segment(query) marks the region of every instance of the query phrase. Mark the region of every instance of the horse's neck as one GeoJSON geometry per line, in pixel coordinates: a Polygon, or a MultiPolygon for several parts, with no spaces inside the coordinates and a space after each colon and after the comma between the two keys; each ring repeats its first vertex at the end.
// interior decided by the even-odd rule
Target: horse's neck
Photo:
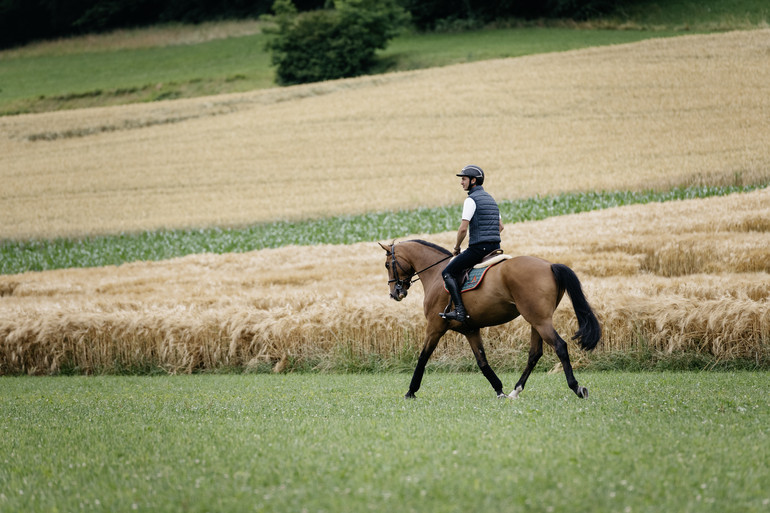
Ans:
{"type": "Polygon", "coordinates": [[[420,274],[420,279],[424,284],[431,279],[436,279],[447,264],[449,259],[443,254],[435,250],[425,247],[420,246],[411,251],[408,256],[410,263],[415,271],[422,271],[420,274]]]}

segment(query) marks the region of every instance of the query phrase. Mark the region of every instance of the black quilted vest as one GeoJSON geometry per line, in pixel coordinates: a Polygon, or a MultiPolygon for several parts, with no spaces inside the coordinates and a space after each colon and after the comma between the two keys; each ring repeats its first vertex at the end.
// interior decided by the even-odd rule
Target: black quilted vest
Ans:
{"type": "Polygon", "coordinates": [[[471,245],[489,242],[501,242],[499,227],[500,216],[499,209],[494,199],[480,186],[475,186],[469,194],[476,204],[476,210],[469,224],[469,230],[470,234],[469,243],[471,245]]]}

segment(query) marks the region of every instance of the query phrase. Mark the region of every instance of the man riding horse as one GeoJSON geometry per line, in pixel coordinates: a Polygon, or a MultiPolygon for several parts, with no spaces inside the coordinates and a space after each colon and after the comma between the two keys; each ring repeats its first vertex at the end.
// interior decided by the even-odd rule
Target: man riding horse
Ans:
{"type": "Polygon", "coordinates": [[[586,299],[578,276],[568,266],[531,256],[509,258],[488,268],[476,286],[464,293],[465,301],[460,296],[459,275],[500,247],[500,232],[503,228],[497,204],[483,189],[484,173],[478,166],[466,166],[458,175],[469,196],[465,203],[454,253],[427,241],[413,240],[379,246],[386,252],[386,266],[391,297],[398,302],[406,298],[410,285],[419,279],[424,289],[423,309],[427,322],[423,344],[406,397],[412,399],[420,388],[427,363],[441,338],[449,329],[463,334],[468,341],[480,369],[499,397],[509,397],[503,391],[503,384],[488,364],[482,341],[481,328],[500,325],[521,316],[531,325],[529,358],[526,366],[510,397],[519,397],[529,376],[543,353],[543,341],[553,348],[561,363],[569,388],[580,398],[588,397],[588,389],[578,384],[571,367],[567,344],[556,331],[553,324],[553,315],[565,292],[570,297],[579,327],[573,337],[583,350],[592,350],[601,339],[601,328],[597,318],[586,299]],[[443,281],[455,305],[455,311],[443,313],[447,299],[443,281]],[[469,248],[460,254],[460,246],[470,230],[469,248]],[[440,265],[453,256],[457,257],[441,271],[440,265]]]}
{"type": "Polygon", "coordinates": [[[454,250],[455,257],[443,270],[442,277],[455,307],[454,311],[439,314],[446,320],[453,320],[465,323],[468,318],[461,295],[461,279],[464,272],[480,262],[487,255],[500,248],[500,232],[504,229],[497,204],[490,194],[485,191],[483,186],[485,175],[480,167],[473,165],[467,165],[456,176],[461,177],[461,185],[468,194],[463,206],[461,221],[454,250]],[[462,242],[470,231],[468,248],[464,251],[460,252],[462,242]]]}

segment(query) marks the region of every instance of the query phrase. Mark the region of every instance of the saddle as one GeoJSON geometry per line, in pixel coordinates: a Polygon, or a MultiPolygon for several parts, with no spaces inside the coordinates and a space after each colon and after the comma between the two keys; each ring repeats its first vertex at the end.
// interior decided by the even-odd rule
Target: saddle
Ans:
{"type": "Polygon", "coordinates": [[[512,258],[512,256],[504,254],[502,249],[498,249],[485,256],[479,263],[464,272],[461,279],[461,293],[477,288],[480,284],[488,270],[495,265],[499,263],[512,258]]]}
{"type": "MultiPolygon", "coordinates": [[[[475,265],[470,269],[466,270],[462,275],[460,290],[461,293],[475,289],[480,285],[486,273],[490,268],[499,263],[512,258],[512,256],[504,254],[502,249],[498,249],[485,256],[482,261],[475,265]]],[[[444,314],[450,313],[452,306],[451,296],[449,302],[444,310],[444,314]]],[[[448,291],[444,285],[444,289],[448,291]]]]}

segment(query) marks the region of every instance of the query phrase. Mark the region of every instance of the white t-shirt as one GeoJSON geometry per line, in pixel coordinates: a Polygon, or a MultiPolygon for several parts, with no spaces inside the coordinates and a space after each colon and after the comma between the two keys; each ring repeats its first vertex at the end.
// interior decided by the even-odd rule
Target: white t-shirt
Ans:
{"type": "MultiPolygon", "coordinates": [[[[471,198],[469,197],[465,199],[463,206],[462,218],[460,219],[470,221],[475,213],[476,209],[476,202],[471,198]]],[[[502,219],[501,214],[500,214],[499,218],[502,219]]]]}
{"type": "Polygon", "coordinates": [[[469,197],[464,200],[462,215],[462,220],[470,221],[475,213],[476,209],[476,202],[471,198],[469,197]]]}

